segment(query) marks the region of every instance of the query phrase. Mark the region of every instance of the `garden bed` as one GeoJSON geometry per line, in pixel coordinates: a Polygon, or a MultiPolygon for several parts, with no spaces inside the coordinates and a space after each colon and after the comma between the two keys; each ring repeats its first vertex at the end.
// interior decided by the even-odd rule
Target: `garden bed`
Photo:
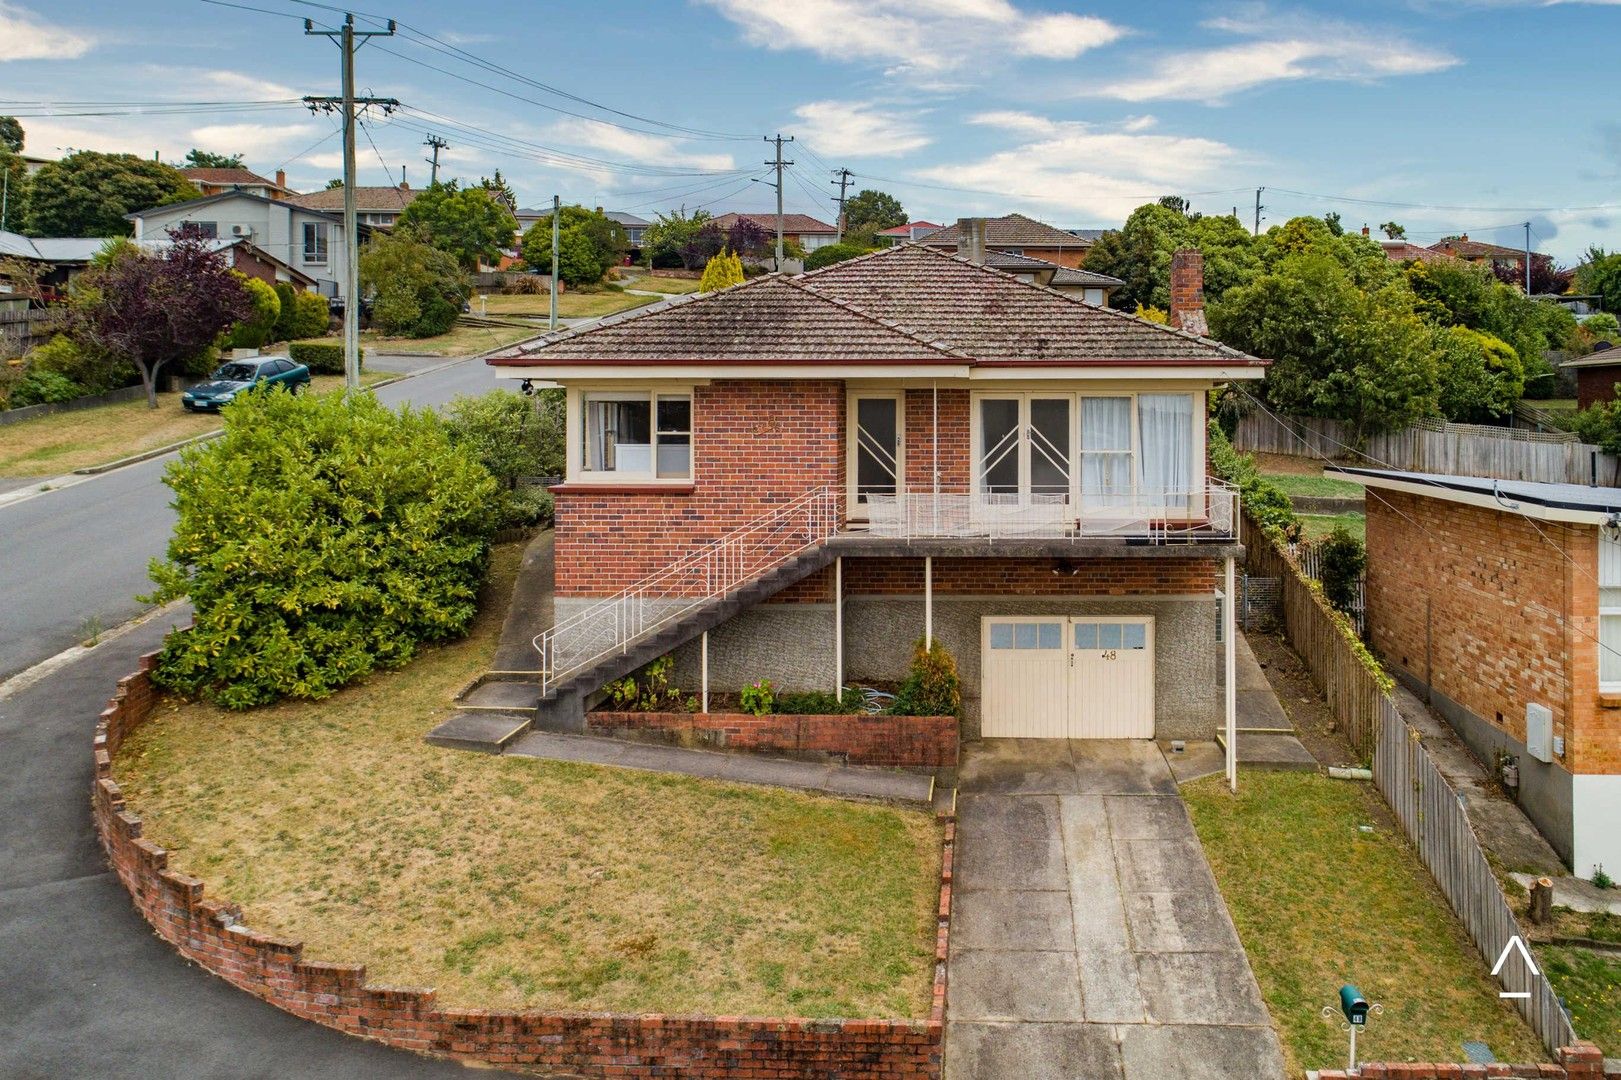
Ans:
{"type": "Polygon", "coordinates": [[[938,980],[950,868],[938,823],[919,811],[626,770],[445,752],[423,744],[420,733],[494,653],[519,551],[500,550],[490,596],[468,640],[424,651],[406,670],[378,675],[323,702],[295,702],[239,714],[158,695],[143,672],[125,681],[98,734],[96,820],[116,870],[158,932],[208,969],[298,1015],[408,1048],[587,1075],[754,1075],[938,1076],[944,987],[938,980]],[[804,1017],[876,1017],[840,1023],[804,1017]]]}
{"type": "Polygon", "coordinates": [[[587,730],[600,734],[635,737],[679,745],[843,761],[847,764],[904,768],[955,768],[959,761],[958,722],[954,716],[904,716],[885,714],[752,714],[741,712],[679,712],[598,710],[586,715],[587,730]]]}

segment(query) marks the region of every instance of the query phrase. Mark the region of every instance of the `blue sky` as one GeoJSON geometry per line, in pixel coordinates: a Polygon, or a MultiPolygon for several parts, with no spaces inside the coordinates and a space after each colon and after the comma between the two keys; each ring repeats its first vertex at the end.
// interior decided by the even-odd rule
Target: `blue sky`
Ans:
{"type": "MultiPolygon", "coordinates": [[[[1264,222],[1338,209],[1349,228],[1397,219],[1422,243],[1456,231],[1517,246],[1530,219],[1535,246],[1570,263],[1591,243],[1621,247],[1621,140],[1614,44],[1621,36],[1621,1],[1413,0],[1346,5],[1214,3],[1087,4],[1054,0],[617,0],[613,3],[364,0],[366,16],[398,18],[403,32],[360,51],[358,85],[409,107],[370,123],[358,156],[362,182],[427,181],[422,140],[430,129],[452,143],[442,158],[447,174],[475,179],[500,167],[529,206],[562,198],[649,215],[666,208],[768,209],[764,133],[794,134],[785,204],[830,220],[830,169],[850,167],[855,183],[895,192],[914,216],[938,220],[1016,209],[1063,226],[1108,226],[1157,193],[1189,193],[1197,208],[1252,218],[1256,186],[1263,186],[1264,222]]],[[[302,18],[336,26],[333,10],[290,0],[231,0],[253,10],[192,1],[0,0],[0,112],[22,113],[30,152],[54,157],[65,147],[132,151],[177,160],[190,145],[243,154],[267,175],[283,165],[295,187],[319,187],[341,168],[333,121],[291,104],[101,115],[105,107],[14,104],[18,102],[269,102],[337,91],[337,49],[324,38],[304,36],[302,18]]]]}

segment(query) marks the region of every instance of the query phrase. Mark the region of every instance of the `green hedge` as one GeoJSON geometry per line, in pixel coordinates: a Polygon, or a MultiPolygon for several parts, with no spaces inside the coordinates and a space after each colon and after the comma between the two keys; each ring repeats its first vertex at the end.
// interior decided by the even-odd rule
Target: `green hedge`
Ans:
{"type": "Polygon", "coordinates": [[[1293,540],[1298,538],[1302,523],[1287,495],[1258,472],[1252,456],[1237,452],[1217,422],[1213,420],[1209,424],[1209,460],[1212,473],[1239,489],[1243,508],[1266,530],[1277,530],[1293,540]]]}
{"type": "MultiPolygon", "coordinates": [[[[341,341],[321,339],[312,341],[296,341],[289,344],[288,355],[297,363],[306,365],[313,374],[344,374],[343,346],[341,341]]],[[[363,367],[364,350],[360,350],[360,358],[363,367]]]]}

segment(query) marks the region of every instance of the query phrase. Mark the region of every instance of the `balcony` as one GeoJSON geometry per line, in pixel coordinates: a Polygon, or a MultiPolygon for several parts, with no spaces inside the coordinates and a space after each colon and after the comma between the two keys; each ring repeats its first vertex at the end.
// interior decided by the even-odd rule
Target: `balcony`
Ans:
{"type": "Polygon", "coordinates": [[[850,533],[904,540],[1030,540],[1045,541],[1122,540],[1157,545],[1238,540],[1239,502],[1237,489],[1222,481],[1209,477],[1199,488],[1176,492],[1110,491],[1081,493],[1077,501],[1071,494],[1015,494],[913,493],[865,496],[868,514],[864,529],[858,523],[850,533]]]}

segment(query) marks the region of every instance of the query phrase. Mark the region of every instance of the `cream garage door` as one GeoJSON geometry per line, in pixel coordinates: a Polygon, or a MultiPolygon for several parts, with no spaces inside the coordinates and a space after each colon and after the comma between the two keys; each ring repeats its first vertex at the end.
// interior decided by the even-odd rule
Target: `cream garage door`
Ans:
{"type": "Polygon", "coordinates": [[[1153,619],[1148,617],[984,618],[983,624],[981,706],[984,737],[1052,738],[1152,738],[1154,731],[1153,660],[1153,619]]]}

